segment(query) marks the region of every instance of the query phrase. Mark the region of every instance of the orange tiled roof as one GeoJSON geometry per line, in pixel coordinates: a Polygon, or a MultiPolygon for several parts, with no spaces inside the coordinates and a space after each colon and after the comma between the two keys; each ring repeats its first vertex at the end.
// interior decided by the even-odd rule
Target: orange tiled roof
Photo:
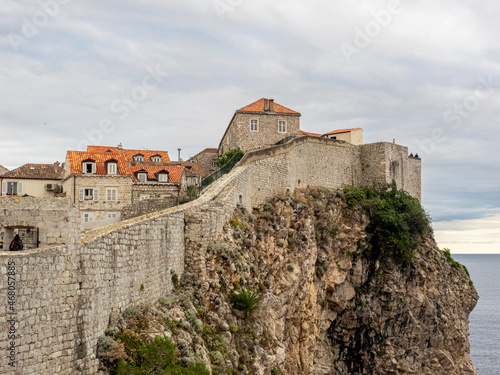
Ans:
{"type": "Polygon", "coordinates": [[[106,172],[104,163],[109,160],[116,159],[118,166],[118,173],[121,175],[131,175],[125,156],[122,152],[105,153],[101,152],[67,151],[67,161],[69,164],[71,174],[82,174],[82,163],[86,160],[94,160],[96,164],[96,175],[103,175],[107,174],[106,172]]]}
{"type": "MultiPolygon", "coordinates": [[[[239,112],[259,112],[264,113],[264,104],[266,99],[264,98],[263,98],[259,100],[236,111],[239,112]]],[[[293,114],[301,114],[298,112],[294,111],[275,102],[274,103],[274,112],[276,113],[293,114]]]]}
{"type": "Polygon", "coordinates": [[[109,150],[114,153],[119,152],[124,153],[127,161],[129,162],[133,161],[133,157],[136,155],[141,154],[144,156],[144,161],[151,161],[151,157],[158,155],[161,157],[162,162],[170,162],[169,155],[167,151],[152,150],[140,150],[126,149],[120,150],[113,146],[94,146],[90,145],[86,147],[88,152],[106,152],[109,150]]]}
{"type": "Polygon", "coordinates": [[[148,174],[148,180],[157,180],[156,173],[164,170],[168,172],[170,181],[173,183],[180,183],[182,174],[185,167],[183,166],[153,166],[138,165],[129,167],[131,171],[134,175],[134,181],[136,181],[135,177],[135,173],[139,171],[146,171],[148,174]]]}
{"type": "Polygon", "coordinates": [[[332,131],[327,133],[323,134],[323,136],[328,135],[340,133],[351,132],[351,131],[362,130],[362,128],[353,128],[349,129],[345,129],[332,131]]]}
{"type": "Polygon", "coordinates": [[[300,136],[309,136],[320,137],[323,135],[315,133],[307,132],[300,130],[300,136]]]}

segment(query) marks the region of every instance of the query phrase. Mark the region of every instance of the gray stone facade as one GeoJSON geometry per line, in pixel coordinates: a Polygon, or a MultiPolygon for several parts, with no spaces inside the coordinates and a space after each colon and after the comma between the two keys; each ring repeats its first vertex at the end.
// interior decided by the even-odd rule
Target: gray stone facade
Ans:
{"type": "Polygon", "coordinates": [[[217,148],[207,148],[194,156],[188,159],[188,162],[200,163],[203,168],[205,173],[203,177],[212,173],[215,171],[215,161],[219,156],[217,148]]]}
{"type": "Polygon", "coordinates": [[[287,137],[300,135],[300,114],[279,113],[274,111],[262,112],[258,112],[236,111],[219,145],[219,154],[222,154],[232,149],[239,148],[246,152],[274,145],[279,141],[287,137]],[[285,122],[285,127],[284,131],[280,131],[279,126],[280,121],[285,122]],[[256,129],[252,129],[252,120],[256,121],[256,129]]]}

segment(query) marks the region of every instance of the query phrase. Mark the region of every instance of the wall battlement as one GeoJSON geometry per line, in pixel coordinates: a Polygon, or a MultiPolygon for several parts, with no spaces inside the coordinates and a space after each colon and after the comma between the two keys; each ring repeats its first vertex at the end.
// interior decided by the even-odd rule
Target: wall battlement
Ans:
{"type": "MultiPolygon", "coordinates": [[[[9,264],[15,264],[15,302],[12,311],[6,302],[0,305],[0,340],[2,351],[6,354],[9,344],[9,318],[16,317],[14,344],[16,348],[14,367],[10,366],[7,355],[0,356],[0,373],[8,375],[27,374],[97,374],[98,365],[95,352],[98,337],[103,334],[112,313],[117,313],[134,304],[152,302],[172,290],[172,274],[196,274],[200,282],[200,294],[209,290],[205,273],[206,250],[209,243],[216,240],[238,204],[249,209],[278,194],[309,186],[315,186],[335,189],[347,185],[358,185],[395,180],[399,186],[420,199],[420,159],[408,158],[407,147],[384,143],[357,145],[324,138],[300,137],[286,144],[248,153],[235,169],[212,184],[200,198],[187,204],[117,223],[105,228],[86,232],[80,241],[80,232],[76,230],[59,246],[19,252],[0,252],[0,295],[7,301],[9,264]]],[[[0,199],[0,212],[7,212],[5,204],[0,199]]],[[[22,220],[23,211],[19,210],[17,220],[22,220]]]]}

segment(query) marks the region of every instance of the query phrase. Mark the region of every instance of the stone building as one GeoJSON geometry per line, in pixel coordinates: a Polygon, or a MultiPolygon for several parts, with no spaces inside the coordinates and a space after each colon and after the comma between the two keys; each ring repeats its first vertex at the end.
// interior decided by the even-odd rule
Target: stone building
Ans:
{"type": "Polygon", "coordinates": [[[119,219],[120,210],[131,203],[133,178],[132,173],[125,158],[125,154],[121,152],[90,152],[68,151],[65,163],[66,176],[63,182],[64,191],[81,213],[82,223],[90,223],[96,221],[119,219]]]}
{"type": "Polygon", "coordinates": [[[285,138],[290,137],[296,137],[300,135],[300,113],[292,110],[277,103],[272,99],[267,99],[263,98],[236,111],[227,128],[219,145],[219,154],[222,154],[232,149],[239,148],[246,152],[274,145],[285,138]]]}
{"type": "Polygon", "coordinates": [[[0,176],[0,184],[1,188],[0,195],[29,195],[35,197],[53,197],[62,191],[63,169],[57,162],[53,164],[26,164],[9,172],[7,172],[0,176]]]}
{"type": "Polygon", "coordinates": [[[152,199],[168,199],[168,207],[177,203],[179,192],[186,188],[185,167],[171,164],[169,156],[167,151],[126,149],[119,145],[118,147],[102,146],[88,146],[87,152],[73,151],[68,151],[65,166],[66,176],[63,182],[64,190],[78,209],[82,214],[82,222],[87,224],[86,229],[94,227],[91,223],[99,221],[101,226],[109,222],[114,222],[120,220],[122,210],[127,207],[143,200],[152,199]]]}
{"type": "Polygon", "coordinates": [[[218,148],[207,148],[187,160],[189,161],[187,162],[200,163],[204,171],[204,175],[203,177],[212,173],[216,170],[215,166],[215,160],[219,157],[219,152],[218,148]]]}

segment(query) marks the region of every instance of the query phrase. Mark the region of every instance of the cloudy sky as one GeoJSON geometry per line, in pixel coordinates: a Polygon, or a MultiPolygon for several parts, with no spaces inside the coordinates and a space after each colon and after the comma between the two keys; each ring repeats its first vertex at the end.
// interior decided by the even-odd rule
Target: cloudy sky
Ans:
{"type": "Polygon", "coordinates": [[[12,169],[27,162],[50,163],[63,160],[67,149],[84,149],[87,144],[116,145],[121,142],[127,148],[167,149],[174,160],[180,147],[184,159],[207,147],[216,147],[235,110],[265,96],[302,113],[301,129],[314,132],[362,126],[366,142],[395,140],[423,158],[423,203],[433,218],[438,242],[456,252],[488,252],[500,250],[500,167],[495,158],[499,138],[500,64],[500,3],[488,0],[397,1],[253,0],[128,1],[26,0],[0,0],[0,164],[12,169]]]}

